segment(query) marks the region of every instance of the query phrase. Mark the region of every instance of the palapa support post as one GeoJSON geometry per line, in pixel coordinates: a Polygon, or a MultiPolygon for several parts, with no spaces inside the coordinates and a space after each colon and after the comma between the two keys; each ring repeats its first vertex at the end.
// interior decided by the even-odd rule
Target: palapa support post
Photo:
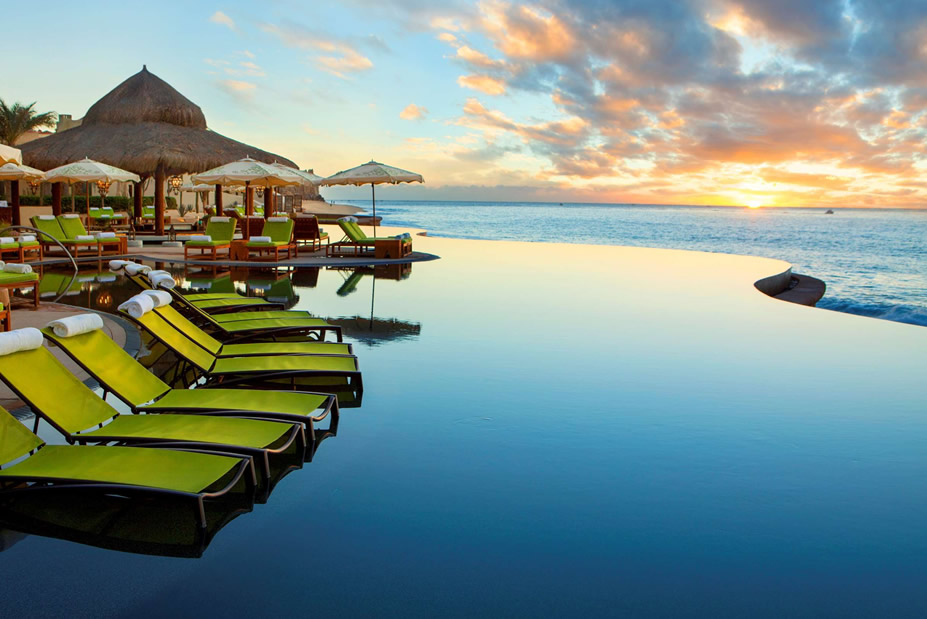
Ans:
{"type": "Polygon", "coordinates": [[[85,193],[86,213],[89,217],[90,203],[90,195],[92,190],[89,181],[85,181],[85,193]]]}
{"type": "Polygon", "coordinates": [[[10,181],[11,205],[11,223],[15,226],[21,225],[20,208],[19,181],[17,180],[10,181]]]}
{"type": "Polygon", "coordinates": [[[57,182],[52,184],[52,209],[53,215],[57,216],[62,214],[62,183],[57,182]]]}
{"type": "Polygon", "coordinates": [[[160,236],[164,234],[165,193],[165,173],[163,169],[159,167],[156,171],[155,176],[155,228],[156,234],[160,236]]]}
{"type": "Polygon", "coordinates": [[[133,197],[134,217],[139,221],[143,216],[143,181],[133,183],[133,197]]]}
{"type": "Polygon", "coordinates": [[[253,214],[253,188],[250,187],[250,181],[245,181],[245,217],[243,229],[242,231],[244,239],[250,239],[250,219],[253,214]]]}
{"type": "Polygon", "coordinates": [[[222,185],[220,184],[216,184],[215,189],[215,205],[216,215],[222,216],[224,212],[223,208],[222,185]]]}

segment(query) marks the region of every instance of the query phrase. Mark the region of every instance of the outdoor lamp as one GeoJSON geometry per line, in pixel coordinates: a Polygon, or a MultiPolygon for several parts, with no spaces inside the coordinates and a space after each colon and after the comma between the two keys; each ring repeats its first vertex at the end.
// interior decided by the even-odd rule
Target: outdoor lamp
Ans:
{"type": "Polygon", "coordinates": [[[111,183],[110,181],[101,180],[97,180],[96,183],[100,196],[104,196],[107,194],[110,187],[111,183]]]}
{"type": "Polygon", "coordinates": [[[178,191],[182,184],[182,178],[176,175],[172,176],[168,179],[169,186],[172,191],[178,191]]]}

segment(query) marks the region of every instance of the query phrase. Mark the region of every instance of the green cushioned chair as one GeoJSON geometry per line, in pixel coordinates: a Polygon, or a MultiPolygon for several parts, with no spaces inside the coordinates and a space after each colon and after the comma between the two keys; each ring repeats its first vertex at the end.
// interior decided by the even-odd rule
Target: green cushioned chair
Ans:
{"type": "Polygon", "coordinates": [[[279,261],[281,252],[285,253],[287,258],[298,255],[297,247],[293,240],[294,223],[292,219],[279,217],[275,217],[267,220],[263,227],[262,236],[270,237],[270,242],[249,240],[246,244],[250,256],[256,253],[256,258],[261,259],[267,254],[269,259],[272,254],[274,262],[279,261]]]}
{"type": "MultiPolygon", "coordinates": [[[[32,226],[59,241],[76,258],[89,253],[98,256],[102,255],[102,245],[95,240],[78,240],[69,236],[62,228],[60,219],[54,216],[39,215],[31,218],[32,226]]],[[[38,235],[38,239],[47,253],[49,249],[59,249],[58,245],[43,235],[38,235]]],[[[78,218],[77,223],[84,229],[78,218]]],[[[87,234],[85,230],[80,234],[87,234]]]]}
{"type": "Polygon", "coordinates": [[[411,238],[406,238],[401,236],[385,237],[368,237],[357,222],[351,221],[345,218],[340,218],[338,223],[345,236],[343,240],[336,243],[330,243],[327,247],[327,256],[352,255],[357,255],[375,247],[378,242],[394,243],[395,247],[392,253],[396,254],[391,258],[398,258],[408,255],[412,250],[411,238]]]}
{"type": "Polygon", "coordinates": [[[222,388],[174,389],[149,371],[104,333],[97,331],[66,338],[56,336],[52,330],[46,328],[42,334],[60,348],[109,392],[113,393],[136,412],[157,412],[176,411],[185,413],[242,417],[283,421],[303,424],[310,440],[316,441],[315,425],[331,415],[331,423],[327,433],[335,434],[339,415],[337,399],[329,394],[300,391],[272,391],[222,388]]]}
{"type": "Polygon", "coordinates": [[[124,212],[115,212],[113,208],[104,206],[100,209],[103,216],[108,217],[116,223],[122,223],[128,221],[128,214],[124,212]]]}
{"type": "Polygon", "coordinates": [[[126,497],[143,496],[173,496],[191,500],[200,527],[207,527],[205,502],[234,492],[243,484],[250,500],[256,488],[252,458],[205,453],[139,447],[47,445],[4,409],[0,408],[0,463],[4,464],[28,457],[0,471],[0,495],[11,496],[28,493],[63,491],[81,491],[122,495],[126,497]]]}
{"type": "MultiPolygon", "coordinates": [[[[302,425],[272,421],[196,415],[121,415],[65,368],[45,347],[0,355],[0,378],[40,416],[62,434],[69,443],[91,444],[168,444],[182,448],[234,453],[252,457],[265,485],[269,481],[270,471],[269,454],[281,454],[298,443],[301,454],[305,447],[305,436],[302,425]],[[52,383],[55,389],[47,389],[52,383]]],[[[97,335],[110,339],[97,329],[97,335]]]]}
{"type": "Polygon", "coordinates": [[[362,376],[355,356],[342,356],[271,355],[235,357],[218,357],[199,346],[175,328],[158,311],[150,311],[138,319],[122,313],[189,364],[208,384],[225,386],[236,385],[257,385],[282,384],[295,388],[300,385],[329,385],[324,381],[316,381],[310,379],[330,377],[338,378],[330,384],[340,389],[347,387],[359,393],[363,391],[362,376]]]}
{"type": "Polygon", "coordinates": [[[217,259],[218,250],[224,250],[229,253],[235,229],[236,223],[234,219],[227,217],[211,217],[208,222],[204,234],[210,236],[212,240],[189,240],[184,245],[184,258],[188,259],[190,250],[199,248],[200,254],[196,257],[205,258],[208,251],[212,260],[217,259]]]}
{"type": "Polygon", "coordinates": [[[78,240],[77,237],[83,235],[85,236],[89,234],[79,216],[75,214],[59,215],[57,218],[60,228],[69,241],[84,242],[91,244],[95,244],[100,255],[105,254],[120,254],[122,243],[118,238],[111,238],[95,239],[91,241],[78,240]]]}
{"type": "Polygon", "coordinates": [[[39,290],[40,279],[38,273],[13,273],[0,271],[0,288],[9,290],[24,289],[32,289],[33,295],[33,304],[34,308],[38,308],[40,295],[39,290]]]}

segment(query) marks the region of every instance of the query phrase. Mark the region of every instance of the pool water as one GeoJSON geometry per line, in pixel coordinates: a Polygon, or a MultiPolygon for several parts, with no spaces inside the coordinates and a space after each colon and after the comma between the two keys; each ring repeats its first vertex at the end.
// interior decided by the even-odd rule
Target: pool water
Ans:
{"type": "MultiPolygon", "coordinates": [[[[268,501],[219,529],[199,559],[120,552],[38,535],[26,536],[0,554],[2,615],[153,616],[196,614],[358,616],[920,616],[926,606],[927,504],[927,386],[927,332],[919,327],[797,306],[766,298],[751,283],[787,266],[772,260],[644,249],[440,240],[440,259],[393,271],[361,269],[274,272],[184,273],[184,287],[206,291],[231,284],[245,293],[277,298],[343,324],[365,374],[363,405],[344,411],[337,436],[324,442],[312,462],[281,480],[268,501]]],[[[129,283],[86,281],[65,301],[109,309],[134,292],[129,283]]]]}

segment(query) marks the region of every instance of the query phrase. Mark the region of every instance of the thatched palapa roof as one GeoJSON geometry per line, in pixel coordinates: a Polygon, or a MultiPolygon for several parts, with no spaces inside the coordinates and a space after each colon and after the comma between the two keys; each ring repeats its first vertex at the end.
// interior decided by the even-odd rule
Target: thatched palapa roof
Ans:
{"type": "Polygon", "coordinates": [[[209,130],[202,110],[167,83],[144,68],[126,80],[89,108],[80,126],[22,145],[23,160],[29,165],[43,169],[49,169],[87,157],[143,175],[152,175],[159,169],[169,175],[203,171],[248,156],[267,163],[279,162],[294,167],[295,163],[283,157],[231,139],[209,130]]]}

